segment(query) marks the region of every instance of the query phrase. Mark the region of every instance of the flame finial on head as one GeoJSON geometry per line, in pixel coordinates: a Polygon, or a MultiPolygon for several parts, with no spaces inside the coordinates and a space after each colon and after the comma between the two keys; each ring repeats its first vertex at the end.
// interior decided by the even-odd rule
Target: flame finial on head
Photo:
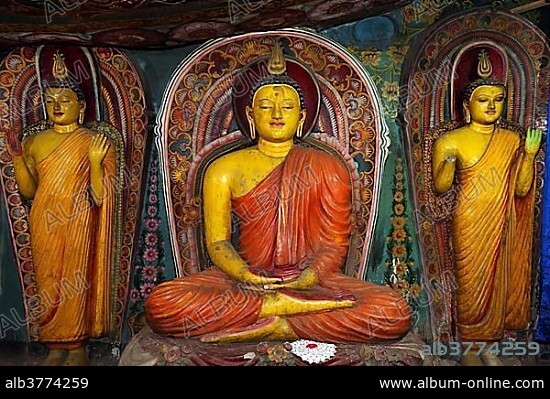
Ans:
{"type": "Polygon", "coordinates": [[[60,80],[65,80],[68,76],[69,75],[67,67],[65,63],[65,58],[63,54],[61,52],[57,51],[54,55],[54,60],[52,69],[52,73],[55,79],[60,80]]]}
{"type": "Polygon", "coordinates": [[[490,61],[489,56],[486,50],[482,50],[478,55],[478,63],[477,72],[480,77],[484,79],[491,77],[493,70],[492,65],[490,61]]]}
{"type": "Polygon", "coordinates": [[[268,70],[270,74],[275,75],[283,75],[286,71],[286,62],[283,53],[282,49],[278,40],[276,40],[274,45],[272,49],[271,55],[268,62],[268,70]]]}

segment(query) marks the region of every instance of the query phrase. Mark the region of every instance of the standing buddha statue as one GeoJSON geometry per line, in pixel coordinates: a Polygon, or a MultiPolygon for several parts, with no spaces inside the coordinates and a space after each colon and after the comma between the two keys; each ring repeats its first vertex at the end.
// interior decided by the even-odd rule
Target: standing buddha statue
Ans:
{"type": "Polygon", "coordinates": [[[37,317],[39,325],[39,339],[50,350],[45,365],[82,365],[87,363],[86,346],[88,338],[104,336],[109,330],[109,281],[112,258],[114,195],[115,154],[108,138],[83,127],[86,108],[85,96],[77,83],[71,80],[63,55],[59,52],[54,55],[52,72],[49,79],[45,79],[43,98],[51,127],[29,136],[22,143],[13,135],[9,135],[8,149],[13,159],[15,177],[22,196],[32,201],[29,218],[30,234],[38,301],[31,313],[37,317]]]}
{"type": "MultiPolygon", "coordinates": [[[[435,193],[442,194],[451,189],[456,178],[458,189],[457,201],[452,214],[452,247],[455,271],[458,287],[456,297],[458,331],[462,341],[490,344],[503,338],[505,330],[519,330],[527,328],[530,320],[531,286],[531,255],[533,228],[535,157],[540,147],[542,130],[528,128],[525,141],[517,131],[505,128],[500,121],[504,111],[506,92],[505,84],[484,74],[483,70],[491,70],[487,54],[482,52],[479,58],[479,73],[482,78],[471,83],[465,91],[463,102],[465,125],[441,135],[434,143],[432,165],[435,193]]],[[[466,365],[497,365],[501,362],[492,352],[484,351],[478,357],[476,349],[468,352],[461,361],[466,365]]]]}

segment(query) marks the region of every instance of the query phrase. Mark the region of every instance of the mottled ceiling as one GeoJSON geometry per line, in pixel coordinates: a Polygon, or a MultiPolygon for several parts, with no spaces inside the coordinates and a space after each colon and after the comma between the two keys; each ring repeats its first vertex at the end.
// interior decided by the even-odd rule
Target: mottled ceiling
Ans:
{"type": "Polygon", "coordinates": [[[0,45],[23,45],[54,42],[63,42],[99,46],[103,45],[136,48],[159,48],[177,45],[245,32],[298,26],[320,29],[386,12],[412,2],[410,0],[201,0],[5,0],[0,3],[0,45]]]}

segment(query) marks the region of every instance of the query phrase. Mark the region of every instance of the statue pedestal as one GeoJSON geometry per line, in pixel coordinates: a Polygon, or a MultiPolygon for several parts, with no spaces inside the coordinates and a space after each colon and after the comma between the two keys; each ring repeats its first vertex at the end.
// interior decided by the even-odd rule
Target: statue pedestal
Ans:
{"type": "MultiPolygon", "coordinates": [[[[196,339],[178,339],[163,337],[151,331],[149,327],[144,327],[139,333],[135,335],[124,351],[118,365],[126,366],[149,365],[191,366],[202,365],[254,366],[271,365],[310,365],[305,361],[290,351],[290,345],[283,342],[241,343],[235,344],[209,344],[203,343],[196,339]]],[[[410,333],[401,340],[382,344],[337,344],[336,355],[321,365],[409,365],[413,366],[442,364],[439,360],[432,357],[422,355],[422,348],[424,343],[416,334],[410,333]]]]}

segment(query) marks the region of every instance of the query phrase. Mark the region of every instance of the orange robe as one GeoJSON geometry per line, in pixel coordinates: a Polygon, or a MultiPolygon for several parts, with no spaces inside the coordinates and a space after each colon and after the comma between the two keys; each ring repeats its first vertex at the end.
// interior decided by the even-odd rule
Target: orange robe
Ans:
{"type": "Polygon", "coordinates": [[[482,158],[473,166],[458,171],[460,190],[452,220],[455,267],[458,285],[457,302],[458,329],[463,341],[489,341],[502,339],[505,329],[521,329],[527,327],[530,319],[531,285],[531,260],[534,202],[534,192],[533,187],[526,197],[520,198],[515,195],[517,177],[523,156],[520,152],[520,139],[517,133],[499,128],[494,134],[482,158]]]}
{"type": "Polygon", "coordinates": [[[104,175],[104,200],[99,208],[93,201],[90,192],[90,168],[88,153],[93,133],[82,128],[74,132],[45,159],[36,166],[39,182],[30,213],[31,244],[39,302],[33,310],[40,324],[39,337],[42,342],[68,346],[80,344],[89,337],[105,335],[109,327],[109,279],[112,260],[113,223],[115,203],[114,184],[115,162],[114,153],[111,148],[103,161],[104,175]]]}
{"type": "MultiPolygon", "coordinates": [[[[270,274],[279,268],[297,267],[301,270],[309,266],[315,270],[325,291],[337,294],[350,293],[357,299],[352,308],[289,316],[285,318],[300,338],[329,342],[362,342],[398,338],[408,331],[410,324],[410,310],[406,301],[388,287],[377,285],[339,274],[347,256],[351,221],[351,185],[349,173],[343,164],[331,155],[317,150],[294,147],[283,163],[247,194],[233,200],[233,211],[239,219],[239,237],[237,249],[244,260],[255,268],[270,274]]],[[[263,299],[261,294],[240,288],[240,284],[215,267],[202,272],[163,283],[154,289],[146,303],[146,315],[153,330],[163,335],[188,338],[235,328],[245,328],[257,322],[263,299]]]]}

